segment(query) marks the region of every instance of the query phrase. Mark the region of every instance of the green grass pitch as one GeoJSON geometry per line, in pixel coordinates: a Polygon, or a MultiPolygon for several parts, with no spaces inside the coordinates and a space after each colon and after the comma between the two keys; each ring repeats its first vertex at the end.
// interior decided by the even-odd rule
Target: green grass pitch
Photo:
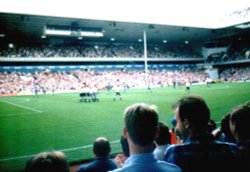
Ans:
{"type": "MultiPolygon", "coordinates": [[[[109,95],[104,91],[99,93],[100,102],[83,103],[79,102],[79,93],[74,93],[47,95],[39,95],[39,97],[31,96],[18,96],[0,97],[0,171],[15,171],[24,169],[26,161],[33,155],[41,151],[56,150],[62,150],[66,155],[70,162],[93,158],[91,145],[97,137],[104,136],[108,138],[112,144],[112,153],[118,153],[120,150],[119,139],[122,132],[123,122],[123,113],[125,108],[130,105],[137,102],[143,102],[157,105],[160,115],[160,120],[165,121],[171,128],[170,119],[174,116],[170,106],[178,99],[183,96],[188,94],[183,89],[173,89],[171,86],[166,88],[156,88],[152,89],[152,94],[145,89],[131,90],[122,94],[123,100],[113,101],[113,92],[109,95]]],[[[202,96],[207,102],[211,111],[211,118],[216,121],[220,121],[221,117],[227,113],[232,107],[245,102],[250,99],[250,83],[230,83],[226,84],[214,84],[208,88],[204,85],[196,86],[191,86],[191,94],[196,94],[202,96]]]]}

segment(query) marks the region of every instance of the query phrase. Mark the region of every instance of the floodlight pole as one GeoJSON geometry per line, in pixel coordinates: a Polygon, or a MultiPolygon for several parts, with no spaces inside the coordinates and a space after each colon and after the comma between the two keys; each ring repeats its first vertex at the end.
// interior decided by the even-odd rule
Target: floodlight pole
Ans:
{"type": "Polygon", "coordinates": [[[149,83],[148,82],[148,72],[147,57],[147,42],[146,33],[145,29],[143,33],[144,41],[144,60],[145,74],[145,83],[147,87],[149,83]]]}

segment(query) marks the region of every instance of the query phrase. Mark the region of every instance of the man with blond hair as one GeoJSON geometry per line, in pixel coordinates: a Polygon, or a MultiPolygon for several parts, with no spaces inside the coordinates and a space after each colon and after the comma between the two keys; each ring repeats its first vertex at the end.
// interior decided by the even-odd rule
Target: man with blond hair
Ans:
{"type": "Polygon", "coordinates": [[[114,170],[114,172],[142,172],[146,171],[159,172],[167,171],[172,172],[181,172],[181,169],[175,165],[162,161],[156,159],[153,153],[154,148],[153,143],[154,145],[154,139],[156,138],[158,130],[158,112],[155,106],[144,104],[146,103],[137,103],[139,104],[134,104],[128,107],[125,111],[124,121],[125,125],[123,132],[124,137],[127,139],[129,147],[130,155],[121,168],[114,170]]]}

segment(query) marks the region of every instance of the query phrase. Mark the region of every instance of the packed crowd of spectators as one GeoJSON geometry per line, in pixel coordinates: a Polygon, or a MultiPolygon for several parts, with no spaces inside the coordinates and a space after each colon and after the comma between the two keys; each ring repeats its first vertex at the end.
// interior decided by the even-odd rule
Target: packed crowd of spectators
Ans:
{"type": "Polygon", "coordinates": [[[228,68],[221,71],[220,76],[221,80],[224,81],[232,82],[237,81],[243,81],[250,80],[250,67],[241,68],[237,67],[239,68],[228,68]]]}
{"type": "MultiPolygon", "coordinates": [[[[102,90],[107,89],[107,86],[110,85],[117,86],[125,88],[147,88],[149,83],[151,87],[160,87],[173,86],[174,82],[178,86],[184,86],[187,82],[192,84],[197,83],[205,83],[207,78],[208,78],[208,74],[203,71],[182,69],[184,70],[149,70],[146,78],[144,71],[133,70],[99,71],[90,70],[88,71],[83,70],[63,71],[52,71],[46,70],[38,71],[31,73],[17,71],[7,72],[0,72],[0,94],[29,94],[34,93],[35,90],[41,93],[69,91],[80,91],[86,88],[94,88],[98,90],[102,90]]],[[[250,67],[244,68],[232,68],[221,71],[220,76],[222,81],[242,81],[249,80],[250,72],[250,67]]]]}
{"type": "MultiPolygon", "coordinates": [[[[128,71],[124,70],[110,71],[87,71],[79,70],[64,72],[66,71],[58,71],[54,72],[52,71],[44,70],[32,73],[18,72],[17,71],[0,73],[0,90],[1,94],[25,94],[34,92],[35,86],[39,91],[44,93],[54,91],[68,91],[72,90],[79,91],[85,88],[95,88],[99,90],[106,89],[108,85],[131,88],[147,88],[146,77],[144,71],[128,71]]],[[[147,78],[149,82],[151,87],[161,87],[168,86],[172,85],[175,80],[179,85],[183,85],[187,82],[198,83],[204,82],[208,76],[203,72],[198,72],[186,70],[181,71],[153,70],[148,72],[147,78]]]]}
{"type": "MultiPolygon", "coordinates": [[[[30,57],[35,58],[54,57],[64,57],[69,58],[73,57],[90,58],[144,58],[144,48],[142,44],[119,44],[97,43],[95,44],[88,44],[66,45],[44,45],[46,44],[38,45],[18,45],[11,47],[0,48],[0,57],[30,57]]],[[[147,47],[147,54],[148,58],[174,58],[178,59],[187,58],[204,58],[196,52],[188,45],[174,45],[162,44],[164,45],[156,44],[149,44],[147,47]]],[[[239,44],[238,42],[230,45],[226,52],[217,52],[207,57],[207,62],[225,62],[232,61],[245,60],[250,59],[250,45],[244,42],[239,44]]]]}
{"type": "Polygon", "coordinates": [[[240,43],[238,42],[236,43],[231,45],[228,51],[227,56],[225,59],[227,61],[233,61],[237,60],[250,59],[250,46],[249,42],[244,42],[240,43]]]}
{"type": "Polygon", "coordinates": [[[219,52],[212,54],[207,57],[207,62],[217,62],[221,63],[226,62],[238,61],[245,60],[250,60],[250,46],[248,42],[239,42],[231,44],[226,52],[219,52]]]}
{"type": "MultiPolygon", "coordinates": [[[[142,44],[85,44],[81,45],[44,45],[14,46],[11,48],[7,47],[0,50],[0,57],[36,57],[40,58],[45,57],[80,57],[97,58],[95,57],[104,58],[140,58],[144,57],[144,52],[142,44]]],[[[183,45],[179,46],[177,45],[173,46],[167,45],[148,45],[148,57],[151,58],[202,58],[202,56],[197,53],[193,50],[187,45],[183,45]]]]}

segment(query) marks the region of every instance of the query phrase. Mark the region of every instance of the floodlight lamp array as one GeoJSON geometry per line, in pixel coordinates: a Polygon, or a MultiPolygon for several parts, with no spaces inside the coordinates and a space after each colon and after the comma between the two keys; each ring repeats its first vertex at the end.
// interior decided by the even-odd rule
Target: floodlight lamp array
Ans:
{"type": "Polygon", "coordinates": [[[103,37],[104,35],[102,31],[102,29],[98,28],[88,28],[84,27],[80,28],[75,28],[73,29],[69,27],[65,26],[46,26],[44,30],[44,35],[64,36],[81,37],[103,37]]]}

